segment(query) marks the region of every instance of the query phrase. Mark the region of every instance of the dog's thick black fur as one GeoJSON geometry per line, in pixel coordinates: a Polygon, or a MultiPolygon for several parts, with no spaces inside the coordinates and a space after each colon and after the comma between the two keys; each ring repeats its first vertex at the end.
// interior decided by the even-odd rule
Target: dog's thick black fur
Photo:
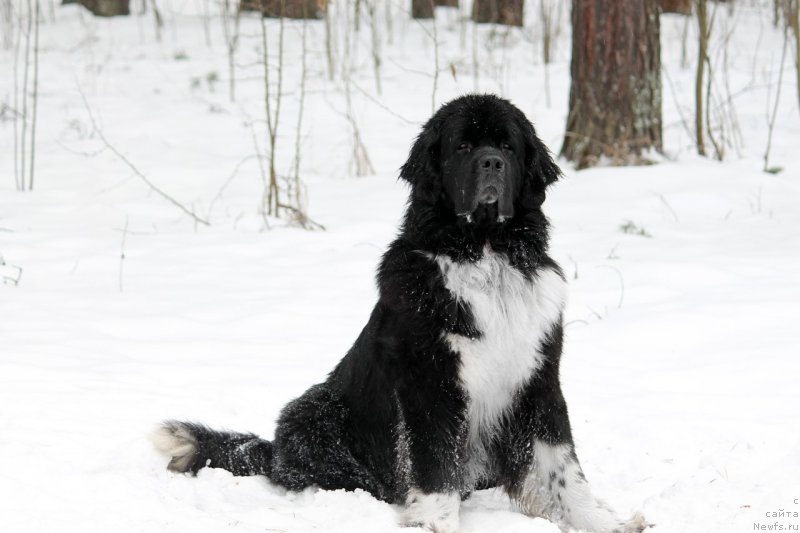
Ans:
{"type": "Polygon", "coordinates": [[[575,455],[566,404],[559,385],[559,363],[562,347],[563,274],[548,254],[548,223],[541,209],[547,189],[561,173],[524,114],[507,101],[491,95],[468,95],[445,104],[423,128],[399,174],[412,188],[400,234],[384,255],[378,271],[379,300],[358,339],[325,382],[316,385],[283,408],[272,443],[251,434],[220,432],[192,423],[167,421],[157,434],[156,444],[171,456],[170,470],[195,473],[203,467],[225,468],[237,475],[262,475],[292,491],[315,485],[324,489],[364,489],[383,501],[405,504],[404,524],[420,524],[441,532],[458,530],[458,501],[477,488],[503,487],[525,513],[546,517],[563,526],[596,531],[641,531],[647,525],[638,514],[624,522],[591,494],[575,455]]]}

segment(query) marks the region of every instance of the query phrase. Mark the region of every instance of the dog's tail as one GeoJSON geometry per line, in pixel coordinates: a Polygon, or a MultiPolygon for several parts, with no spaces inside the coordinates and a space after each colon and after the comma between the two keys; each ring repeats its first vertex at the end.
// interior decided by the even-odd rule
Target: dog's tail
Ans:
{"type": "Polygon", "coordinates": [[[270,476],[273,450],[271,442],[264,440],[253,434],[216,431],[200,424],[170,420],[162,423],[155,431],[152,436],[153,443],[158,450],[171,458],[167,469],[178,472],[188,472],[195,474],[204,467],[222,468],[238,476],[248,476],[259,475],[270,476]]]}

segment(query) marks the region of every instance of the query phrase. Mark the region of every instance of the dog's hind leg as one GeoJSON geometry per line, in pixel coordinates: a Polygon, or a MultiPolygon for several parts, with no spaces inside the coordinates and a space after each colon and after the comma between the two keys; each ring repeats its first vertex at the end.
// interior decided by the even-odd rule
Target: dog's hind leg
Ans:
{"type": "Polygon", "coordinates": [[[300,397],[287,404],[282,411],[277,424],[274,442],[274,455],[270,480],[290,490],[301,490],[311,485],[328,490],[344,489],[349,490],[362,489],[383,500],[389,499],[391,492],[376,471],[358,458],[353,452],[352,446],[354,438],[350,431],[354,427],[349,411],[327,382],[313,386],[300,397]]]}
{"type": "Polygon", "coordinates": [[[195,473],[205,467],[221,468],[229,471],[237,476],[270,475],[272,458],[272,444],[252,434],[216,431],[200,424],[170,420],[163,423],[152,435],[153,442],[157,449],[171,458],[168,467],[171,471],[195,473]]]}

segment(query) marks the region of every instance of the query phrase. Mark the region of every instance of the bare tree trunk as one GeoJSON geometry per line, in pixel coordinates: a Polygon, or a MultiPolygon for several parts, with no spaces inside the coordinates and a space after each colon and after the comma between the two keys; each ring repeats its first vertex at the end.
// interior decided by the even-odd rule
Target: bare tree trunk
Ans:
{"type": "Polygon", "coordinates": [[[661,9],[663,13],[675,13],[685,15],[690,15],[692,11],[692,0],[660,0],[661,9]]]}
{"type": "Polygon", "coordinates": [[[697,0],[697,17],[699,29],[698,45],[698,56],[695,85],[695,101],[696,105],[695,116],[695,124],[696,146],[699,155],[705,156],[706,154],[704,139],[703,116],[703,86],[704,72],[707,56],[707,52],[709,32],[709,27],[707,19],[707,0],[697,0]]]}
{"type": "Polygon", "coordinates": [[[459,1],[457,0],[435,0],[435,5],[437,6],[448,7],[453,7],[458,8],[459,6],[459,1]]]}
{"type": "Polygon", "coordinates": [[[210,15],[207,2],[202,2],[203,8],[202,18],[204,35],[206,46],[211,47],[212,43],[211,41],[210,26],[210,15]]]}
{"type": "Polygon", "coordinates": [[[553,43],[560,33],[561,7],[560,0],[551,1],[547,0],[541,0],[539,13],[542,26],[542,58],[545,65],[551,63],[553,43]]]}
{"type": "Polygon", "coordinates": [[[334,45],[335,40],[333,35],[333,31],[330,10],[326,10],[324,14],[325,36],[325,46],[329,80],[333,81],[336,67],[334,45]]]}
{"type": "Polygon", "coordinates": [[[327,0],[262,0],[263,16],[272,18],[311,19],[322,19],[327,8],[327,0]]]}
{"type": "MultiPolygon", "coordinates": [[[[304,20],[302,24],[302,41],[301,72],[299,92],[299,103],[295,136],[294,175],[291,190],[294,194],[294,207],[298,215],[304,212],[302,208],[302,188],[300,176],[301,150],[301,143],[303,119],[305,102],[307,77],[307,26],[308,22],[304,20]]],[[[291,203],[291,198],[287,201],[291,203]]]]}
{"type": "Polygon", "coordinates": [[[682,69],[688,68],[688,46],[687,48],[690,20],[692,20],[688,17],[684,19],[682,31],[681,36],[681,60],[680,65],[682,69]]]}
{"type": "Polygon", "coordinates": [[[262,0],[240,0],[239,5],[239,11],[262,11],[262,0]]]}
{"type": "Polygon", "coordinates": [[[434,0],[412,0],[412,6],[411,10],[412,18],[417,19],[430,19],[434,17],[434,0]]]}
{"type": "Polygon", "coordinates": [[[557,38],[560,32],[561,22],[562,4],[561,0],[540,0],[540,18],[542,25],[542,54],[544,75],[543,78],[545,88],[546,104],[549,109],[551,106],[551,99],[549,65],[552,60],[553,43],[557,41],[557,38]]]}
{"type": "Polygon", "coordinates": [[[793,36],[794,40],[795,48],[794,54],[795,58],[796,78],[796,84],[798,103],[800,107],[800,0],[786,0],[786,15],[788,28],[793,36]]]}
{"type": "Polygon", "coordinates": [[[231,102],[235,102],[235,57],[239,40],[239,27],[241,8],[241,2],[239,10],[233,13],[229,0],[223,0],[221,7],[222,7],[221,19],[227,52],[229,85],[229,98],[231,102]]]}
{"type": "Polygon", "coordinates": [[[292,221],[306,229],[326,229],[321,225],[315,222],[309,217],[305,207],[304,186],[300,177],[300,168],[302,144],[301,142],[308,70],[307,65],[307,28],[308,22],[304,20],[302,24],[302,41],[301,74],[299,90],[299,105],[297,117],[295,140],[294,175],[288,186],[286,208],[290,213],[292,221]]]}
{"type": "Polygon", "coordinates": [[[6,50],[10,50],[14,43],[14,30],[13,11],[12,0],[0,0],[0,18],[2,18],[2,34],[3,48],[6,50]]]}
{"type": "Polygon", "coordinates": [[[27,155],[27,128],[29,119],[28,114],[29,89],[28,88],[31,38],[32,24],[34,16],[31,4],[31,0],[27,0],[27,15],[25,35],[25,46],[22,92],[22,118],[21,139],[20,176],[21,190],[25,190],[26,163],[27,155]]]}
{"type": "Polygon", "coordinates": [[[164,26],[163,18],[157,4],[156,5],[156,0],[150,0],[151,7],[153,12],[155,29],[156,41],[161,44],[162,40],[162,36],[161,31],[164,26]]]}
{"type": "Polygon", "coordinates": [[[129,0],[63,0],[62,4],[67,4],[76,3],[83,6],[90,11],[94,16],[107,17],[123,15],[130,15],[129,0]]]}
{"type": "Polygon", "coordinates": [[[282,99],[283,83],[284,22],[282,17],[280,18],[277,66],[277,83],[275,91],[275,100],[274,105],[271,98],[269,67],[269,51],[266,26],[262,17],[261,24],[265,93],[264,97],[267,122],[267,142],[269,149],[269,184],[264,196],[264,216],[269,215],[280,216],[281,205],[276,168],[276,145],[282,99]]]}
{"type": "MultiPolygon", "coordinates": [[[[341,74],[343,85],[346,107],[345,116],[350,125],[352,134],[352,158],[351,163],[354,174],[359,177],[375,173],[368,154],[367,149],[362,139],[352,99],[352,83],[351,76],[354,70],[353,48],[351,44],[352,32],[344,32],[343,54],[341,61],[342,67],[341,74]]],[[[349,11],[345,11],[345,27],[349,27],[351,23],[349,11]]]]}
{"type": "Polygon", "coordinates": [[[16,36],[14,46],[13,79],[13,128],[14,142],[13,146],[14,156],[14,170],[15,188],[19,191],[24,190],[24,179],[20,183],[20,163],[22,155],[20,149],[20,123],[22,116],[19,110],[20,106],[19,72],[20,50],[22,38],[22,29],[21,27],[16,30],[16,36]]]}
{"type": "Polygon", "coordinates": [[[495,23],[513,26],[523,26],[523,12],[524,0],[474,0],[472,14],[472,21],[479,23],[495,23]]]}
{"type": "Polygon", "coordinates": [[[434,73],[432,91],[431,97],[432,109],[431,113],[433,114],[436,110],[436,96],[438,85],[440,72],[439,55],[439,50],[438,31],[435,18],[432,22],[434,53],[434,73]]]}
{"type": "Polygon", "coordinates": [[[782,170],[778,167],[770,167],[769,162],[769,158],[775,122],[779,106],[783,75],[785,61],[789,38],[788,24],[784,31],[784,41],[782,49],[775,99],[771,116],[768,116],[768,134],[767,145],[765,150],[763,172],[776,173],[782,170]]]}
{"type": "Polygon", "coordinates": [[[33,71],[32,104],[31,130],[30,151],[30,165],[28,186],[28,190],[33,190],[35,173],[36,139],[37,112],[38,100],[39,42],[40,0],[34,0],[35,4],[34,23],[33,71]]]}
{"type": "Polygon", "coordinates": [[[624,3],[613,0],[572,0],[572,39],[571,84],[567,128],[561,154],[581,168],[595,165],[601,157],[608,157],[613,164],[634,164],[642,162],[641,153],[651,148],[662,150],[660,31],[657,0],[645,0],[624,3]]]}
{"type": "Polygon", "coordinates": [[[373,69],[376,86],[377,95],[382,95],[381,72],[382,59],[380,42],[381,43],[378,26],[377,4],[377,0],[366,0],[366,7],[370,22],[370,28],[372,48],[373,69]]]}

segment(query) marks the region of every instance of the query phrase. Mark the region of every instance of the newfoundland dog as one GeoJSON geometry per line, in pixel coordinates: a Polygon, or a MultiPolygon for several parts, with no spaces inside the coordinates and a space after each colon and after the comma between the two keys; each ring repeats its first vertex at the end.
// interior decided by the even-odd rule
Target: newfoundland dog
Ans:
{"type": "Polygon", "coordinates": [[[560,267],[548,255],[548,222],[541,209],[547,189],[561,173],[524,113],[507,101],[492,95],[467,95],[445,104],[424,126],[399,174],[412,188],[401,230],[382,258],[377,275],[379,298],[363,331],[324,383],[314,385],[282,410],[272,442],[251,434],[216,431],[196,423],[167,421],[155,432],[155,445],[170,457],[169,470],[194,473],[205,467],[223,468],[237,475],[261,475],[292,491],[314,486],[326,489],[362,489],[384,501],[403,504],[402,525],[420,525],[440,533],[456,532],[459,527],[459,503],[475,489],[502,487],[523,513],[549,519],[562,527],[598,532],[640,532],[648,526],[640,514],[624,521],[592,494],[575,453],[567,409],[559,381],[566,283],[560,267]]]}

